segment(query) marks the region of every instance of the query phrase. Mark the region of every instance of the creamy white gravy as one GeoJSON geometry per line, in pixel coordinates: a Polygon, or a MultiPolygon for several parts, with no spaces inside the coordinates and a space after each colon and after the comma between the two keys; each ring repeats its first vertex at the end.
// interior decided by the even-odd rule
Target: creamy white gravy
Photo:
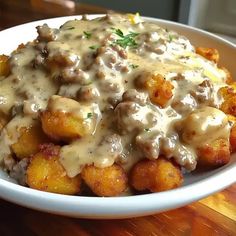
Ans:
{"type": "Polygon", "coordinates": [[[5,148],[0,153],[0,159],[10,152],[9,145],[15,142],[16,138],[9,135],[7,130],[18,122],[20,127],[31,125],[33,118],[37,120],[39,111],[45,110],[47,106],[51,110],[57,110],[75,114],[85,121],[90,113],[94,120],[94,128],[90,135],[73,141],[62,147],[60,153],[60,160],[70,178],[76,176],[85,164],[93,164],[99,167],[106,167],[118,162],[128,169],[140,158],[156,159],[160,154],[173,159],[189,171],[195,169],[197,161],[196,149],[199,143],[208,143],[214,138],[229,138],[230,127],[226,115],[218,109],[222,99],[218,93],[219,88],[226,86],[226,75],[224,71],[218,68],[216,64],[207,60],[195,53],[195,49],[186,38],[172,31],[159,27],[156,23],[141,21],[135,23],[129,17],[121,15],[109,15],[104,17],[91,20],[85,19],[68,21],[58,29],[51,29],[46,25],[38,28],[38,40],[27,45],[11,54],[11,75],[1,79],[0,94],[0,112],[5,114],[12,119],[6,127],[2,130],[1,143],[5,148]],[[173,95],[166,107],[162,108],[151,103],[146,88],[141,84],[152,75],[161,75],[173,84],[173,95]],[[193,131],[198,133],[193,137],[189,134],[193,131]]]}

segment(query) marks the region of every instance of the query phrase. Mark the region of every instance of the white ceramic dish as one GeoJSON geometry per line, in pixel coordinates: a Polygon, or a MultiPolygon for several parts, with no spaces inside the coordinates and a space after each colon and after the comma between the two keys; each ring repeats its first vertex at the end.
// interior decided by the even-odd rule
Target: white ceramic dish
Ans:
{"type": "MultiPolygon", "coordinates": [[[[31,208],[73,217],[94,218],[122,218],[146,215],[155,213],[179,207],[200,199],[207,196],[228,186],[236,181],[236,155],[232,157],[230,163],[223,167],[209,172],[196,173],[190,174],[185,177],[185,182],[183,187],[173,190],[159,193],[155,193],[135,196],[115,197],[108,198],[96,197],[91,197],[69,196],[38,191],[15,184],[13,180],[8,177],[3,171],[0,171],[0,197],[6,200],[31,208]]],[[[219,50],[221,58],[221,64],[228,68],[236,79],[236,69],[235,65],[236,55],[236,46],[233,44],[210,33],[183,25],[167,21],[150,18],[145,19],[155,21],[160,25],[178,32],[189,38],[193,45],[206,46],[217,48],[219,50]]],[[[20,44],[32,40],[36,37],[36,26],[45,23],[52,27],[58,27],[66,21],[71,19],[80,18],[79,16],[73,16],[69,17],[64,17],[34,22],[14,27],[0,32],[0,54],[8,54],[20,44]]]]}

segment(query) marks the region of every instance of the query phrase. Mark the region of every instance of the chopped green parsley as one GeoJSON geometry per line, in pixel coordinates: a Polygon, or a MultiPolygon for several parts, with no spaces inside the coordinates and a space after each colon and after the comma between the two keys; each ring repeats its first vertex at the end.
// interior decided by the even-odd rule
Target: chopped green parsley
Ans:
{"type": "Polygon", "coordinates": [[[87,119],[92,118],[93,114],[90,112],[88,113],[87,114],[87,119]]]}
{"type": "Polygon", "coordinates": [[[175,40],[176,36],[172,35],[169,35],[169,42],[172,42],[174,38],[175,40]]]}
{"type": "Polygon", "coordinates": [[[138,66],[140,65],[132,64],[129,66],[133,69],[140,67],[138,66]]]}
{"type": "Polygon", "coordinates": [[[92,33],[84,31],[85,32],[83,32],[86,38],[89,39],[91,38],[92,34],[92,33]]]}
{"type": "Polygon", "coordinates": [[[130,32],[126,35],[124,35],[124,33],[119,29],[112,28],[113,32],[114,33],[121,38],[115,40],[114,44],[121,46],[123,48],[131,47],[132,48],[136,48],[138,45],[134,38],[140,34],[134,32],[130,32]]]}

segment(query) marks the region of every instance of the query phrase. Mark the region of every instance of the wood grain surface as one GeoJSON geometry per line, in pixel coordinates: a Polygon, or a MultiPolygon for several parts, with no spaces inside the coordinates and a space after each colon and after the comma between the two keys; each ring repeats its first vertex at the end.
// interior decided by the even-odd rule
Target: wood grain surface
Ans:
{"type": "MultiPolygon", "coordinates": [[[[134,235],[143,236],[148,235],[153,236],[157,235],[180,236],[213,236],[218,235],[222,236],[227,235],[232,236],[236,235],[236,183],[228,188],[221,192],[184,207],[170,211],[150,216],[121,220],[94,220],[76,219],[48,214],[28,209],[0,200],[0,236],[33,236],[37,235],[42,236],[87,236],[96,235],[100,236],[104,235],[113,236],[130,236],[134,235]]],[[[0,29],[2,29],[15,25],[40,19],[66,15],[90,13],[102,13],[107,12],[107,9],[95,6],[84,4],[75,4],[70,0],[0,0],[0,29]]]]}
{"type": "Polygon", "coordinates": [[[7,202],[2,200],[0,202],[0,236],[7,236],[20,235],[29,236],[33,235],[46,236],[89,236],[94,235],[103,236],[107,235],[116,236],[141,236],[145,235],[170,236],[185,236],[189,235],[196,236],[222,236],[226,235],[232,236],[236,235],[236,184],[235,184],[221,192],[204,199],[200,201],[181,208],[158,214],[143,217],[119,220],[98,220],[76,219],[44,213],[24,208],[7,202]]]}

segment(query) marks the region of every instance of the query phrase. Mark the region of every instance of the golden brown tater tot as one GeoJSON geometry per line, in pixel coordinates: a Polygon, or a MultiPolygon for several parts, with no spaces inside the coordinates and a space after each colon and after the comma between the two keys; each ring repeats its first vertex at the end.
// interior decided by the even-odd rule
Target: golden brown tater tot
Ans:
{"type": "Polygon", "coordinates": [[[82,137],[86,134],[86,130],[83,125],[83,120],[76,117],[69,113],[59,112],[61,111],[51,112],[49,111],[45,111],[41,113],[41,119],[43,131],[50,137],[55,140],[62,140],[66,141],[82,137]]]}
{"type": "Polygon", "coordinates": [[[229,114],[235,116],[236,116],[236,94],[233,95],[228,97],[227,97],[225,101],[221,104],[220,108],[224,113],[229,114]]]}
{"type": "Polygon", "coordinates": [[[38,124],[28,128],[24,127],[21,128],[20,133],[20,137],[19,137],[17,142],[12,145],[11,146],[11,147],[17,158],[21,159],[25,158],[29,158],[31,155],[35,154],[39,151],[39,147],[40,145],[49,141],[48,137],[44,134],[40,125],[41,124],[38,124]]]}
{"type": "Polygon", "coordinates": [[[198,163],[200,166],[211,167],[219,167],[226,164],[230,161],[230,152],[229,141],[224,139],[219,139],[214,141],[209,144],[205,144],[203,147],[199,147],[198,150],[198,163]]]}
{"type": "Polygon", "coordinates": [[[83,169],[81,174],[82,178],[92,191],[94,193],[99,196],[115,196],[119,195],[123,192],[124,192],[127,187],[127,177],[122,167],[116,164],[112,165],[113,166],[103,168],[99,168],[92,165],[90,166],[85,166],[83,169]]]}
{"type": "Polygon", "coordinates": [[[159,192],[168,190],[176,188],[182,185],[183,177],[179,167],[171,162],[171,161],[166,159],[160,156],[157,160],[150,160],[146,159],[142,160],[135,164],[130,173],[130,182],[133,187],[138,191],[149,190],[152,192],[159,192]]]}
{"type": "Polygon", "coordinates": [[[222,97],[226,100],[226,99],[231,97],[234,96],[235,96],[236,89],[235,91],[234,87],[228,86],[225,87],[223,87],[219,89],[219,92],[222,97]]]}
{"type": "Polygon", "coordinates": [[[165,79],[162,75],[158,74],[158,75],[151,76],[146,82],[146,86],[148,90],[150,99],[152,102],[153,103],[162,107],[165,107],[166,105],[173,95],[172,90],[174,87],[171,83],[171,82],[165,80],[165,79]]]}
{"type": "Polygon", "coordinates": [[[44,145],[40,152],[33,156],[28,167],[27,172],[27,184],[32,188],[48,192],[67,194],[72,195],[80,192],[81,181],[81,177],[79,175],[73,178],[69,178],[66,173],[59,161],[58,153],[60,147],[51,145],[44,145]]]}
{"type": "Polygon", "coordinates": [[[196,53],[202,56],[207,59],[216,63],[218,63],[219,59],[219,53],[217,49],[213,48],[197,47],[196,48],[196,53]]]}

